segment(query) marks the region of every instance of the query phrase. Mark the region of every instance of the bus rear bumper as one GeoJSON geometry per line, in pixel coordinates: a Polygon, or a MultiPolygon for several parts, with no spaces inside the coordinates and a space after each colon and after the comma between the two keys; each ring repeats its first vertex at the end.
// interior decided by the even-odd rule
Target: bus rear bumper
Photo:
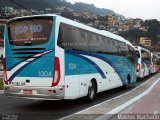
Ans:
{"type": "Polygon", "coordinates": [[[4,90],[4,93],[7,94],[5,95],[9,97],[20,98],[33,99],[42,100],[63,100],[64,98],[64,88],[63,86],[57,87],[24,87],[6,86],[4,90]]]}

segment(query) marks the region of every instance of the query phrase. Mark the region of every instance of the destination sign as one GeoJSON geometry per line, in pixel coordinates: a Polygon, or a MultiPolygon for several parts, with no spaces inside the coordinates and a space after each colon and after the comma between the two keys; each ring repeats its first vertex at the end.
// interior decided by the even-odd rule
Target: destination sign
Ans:
{"type": "Polygon", "coordinates": [[[38,33],[42,31],[43,29],[42,25],[38,24],[40,25],[36,25],[22,26],[15,26],[15,34],[28,33],[28,32],[35,33],[37,32],[38,33]]]}

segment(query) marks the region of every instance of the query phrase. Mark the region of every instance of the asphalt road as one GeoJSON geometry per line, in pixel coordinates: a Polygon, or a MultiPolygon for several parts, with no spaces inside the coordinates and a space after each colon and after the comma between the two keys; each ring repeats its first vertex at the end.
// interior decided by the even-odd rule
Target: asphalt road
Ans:
{"type": "Polygon", "coordinates": [[[25,99],[7,98],[4,94],[0,94],[0,115],[1,113],[0,120],[1,118],[2,117],[6,117],[6,115],[18,115],[18,118],[21,120],[21,119],[25,120],[36,120],[34,119],[41,120],[52,120],[59,119],[66,116],[70,115],[85,109],[92,106],[100,103],[113,98],[131,90],[138,86],[144,82],[148,80],[148,78],[144,79],[146,80],[140,81],[134,84],[129,88],[125,90],[121,88],[118,88],[101,93],[98,94],[95,101],[92,103],[86,103],[82,100],[84,99],[73,100],[57,101],[48,101],[30,100],[25,99]]]}

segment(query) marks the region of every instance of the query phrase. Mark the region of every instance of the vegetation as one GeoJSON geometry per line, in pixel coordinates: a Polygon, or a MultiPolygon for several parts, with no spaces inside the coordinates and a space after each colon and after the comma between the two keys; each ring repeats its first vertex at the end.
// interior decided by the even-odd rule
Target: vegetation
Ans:
{"type": "Polygon", "coordinates": [[[146,20],[143,24],[143,26],[148,26],[149,28],[147,33],[149,38],[150,37],[153,41],[153,44],[156,44],[159,40],[160,42],[160,22],[155,19],[156,20],[146,20]]]}
{"type": "Polygon", "coordinates": [[[1,26],[0,24],[0,38],[3,39],[4,37],[4,26],[1,26]]]}
{"type": "Polygon", "coordinates": [[[0,90],[3,89],[3,82],[1,78],[0,81],[0,90]]]}
{"type": "Polygon", "coordinates": [[[131,41],[130,42],[134,43],[138,43],[141,36],[142,37],[147,37],[151,38],[152,42],[152,46],[151,50],[156,51],[160,51],[160,46],[159,48],[158,42],[160,45],[160,23],[159,21],[155,19],[156,20],[146,20],[142,23],[142,27],[148,26],[146,27],[148,27],[148,31],[145,32],[137,29],[130,29],[129,31],[125,31],[120,33],[120,36],[122,36],[127,39],[131,41]]]}
{"type": "MultiPolygon", "coordinates": [[[[16,4],[12,2],[9,0],[1,0],[0,8],[7,6],[14,7],[14,8],[21,9],[22,6],[24,6],[28,9],[42,10],[46,10],[46,8],[47,8],[64,7],[74,9],[74,11],[81,12],[89,12],[102,15],[105,15],[109,13],[113,14],[117,14],[113,11],[108,9],[103,9],[97,8],[92,4],[88,4],[79,2],[74,4],[72,4],[68,2],[65,0],[21,0],[19,3],[19,0],[13,0],[19,4],[16,4]],[[21,6],[21,7],[19,6],[20,4],[21,6]]],[[[119,16],[123,17],[122,15],[119,16]]]]}
{"type": "Polygon", "coordinates": [[[121,37],[122,35],[125,39],[130,40],[130,42],[134,43],[138,43],[141,36],[142,37],[149,37],[147,34],[147,32],[145,32],[135,29],[129,29],[131,30],[121,32],[120,35],[121,37]]]}

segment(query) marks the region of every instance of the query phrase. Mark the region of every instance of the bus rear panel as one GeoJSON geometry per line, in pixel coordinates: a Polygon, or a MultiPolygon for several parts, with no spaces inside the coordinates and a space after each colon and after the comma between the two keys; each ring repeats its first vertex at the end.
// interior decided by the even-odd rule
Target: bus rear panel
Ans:
{"type": "Polygon", "coordinates": [[[27,17],[25,18],[14,19],[8,22],[5,29],[5,47],[4,70],[4,76],[5,92],[7,96],[12,97],[23,97],[27,98],[46,99],[64,99],[64,90],[63,85],[57,86],[59,83],[61,78],[60,75],[60,61],[59,57],[55,55],[55,31],[56,17],[27,17]]]}

